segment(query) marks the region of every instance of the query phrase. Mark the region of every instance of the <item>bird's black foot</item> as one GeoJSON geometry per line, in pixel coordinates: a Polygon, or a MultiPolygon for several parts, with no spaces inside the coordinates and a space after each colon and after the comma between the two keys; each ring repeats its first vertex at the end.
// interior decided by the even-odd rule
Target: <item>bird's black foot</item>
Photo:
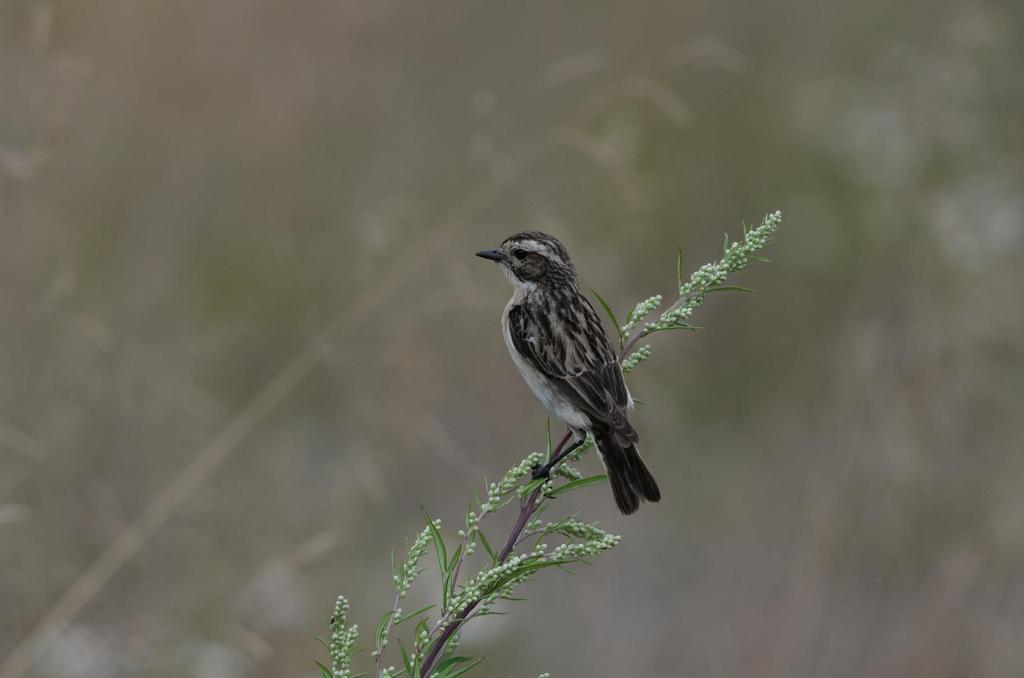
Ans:
{"type": "Polygon", "coordinates": [[[542,466],[534,466],[532,472],[532,477],[534,480],[542,478],[549,478],[553,469],[567,457],[571,453],[579,447],[586,441],[585,437],[574,442],[566,448],[562,450],[552,459],[546,464],[542,466]]]}
{"type": "Polygon", "coordinates": [[[532,478],[535,480],[542,478],[550,478],[551,466],[550,464],[546,464],[542,466],[540,465],[535,465],[532,469],[532,478]]]}

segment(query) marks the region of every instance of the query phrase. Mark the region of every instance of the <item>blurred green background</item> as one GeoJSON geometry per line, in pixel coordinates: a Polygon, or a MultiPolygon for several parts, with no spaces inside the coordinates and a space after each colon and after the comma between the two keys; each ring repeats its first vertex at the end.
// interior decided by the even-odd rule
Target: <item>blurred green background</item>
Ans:
{"type": "Polygon", "coordinates": [[[523,228],[548,230],[568,244],[584,279],[622,312],[640,298],[673,290],[677,241],[691,269],[720,254],[722,236],[781,208],[785,223],[769,258],[739,278],[758,293],[713,296],[693,320],[706,331],[655,336],[655,356],[629,378],[641,406],[633,417],[666,499],[623,519],[603,487],[566,498],[564,506],[624,535],[624,543],[578,579],[550,574],[522,589],[530,601],[465,633],[464,650],[488,656],[480,676],[880,676],[1024,676],[1024,304],[1024,11],[1018,3],[971,0],[581,3],[524,2],[7,0],[0,3],[0,663],[0,677],[311,677],[334,596],[345,592],[365,630],[391,602],[388,554],[421,527],[420,505],[455,526],[472,489],[543,443],[545,413],[515,372],[498,331],[508,283],[474,253],[523,228]]]}

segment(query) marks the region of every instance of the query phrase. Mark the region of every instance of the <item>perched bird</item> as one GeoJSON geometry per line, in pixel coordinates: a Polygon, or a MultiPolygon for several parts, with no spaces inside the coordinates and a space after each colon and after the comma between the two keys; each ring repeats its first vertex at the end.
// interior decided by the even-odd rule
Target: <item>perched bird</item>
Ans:
{"type": "Polygon", "coordinates": [[[569,452],[583,444],[588,432],[592,435],[606,468],[616,503],[622,513],[631,514],[637,510],[641,499],[656,502],[661,498],[658,485],[637,451],[638,434],[627,419],[627,411],[633,404],[614,348],[603,329],[598,314],[579,288],[576,271],[564,246],[552,236],[539,232],[522,232],[507,238],[498,248],[478,252],[477,256],[497,262],[513,286],[513,294],[504,311],[502,325],[505,340],[514,363],[531,389],[550,411],[565,422],[573,432],[575,440],[561,455],[536,472],[536,477],[547,475],[553,466],[569,452]]]}

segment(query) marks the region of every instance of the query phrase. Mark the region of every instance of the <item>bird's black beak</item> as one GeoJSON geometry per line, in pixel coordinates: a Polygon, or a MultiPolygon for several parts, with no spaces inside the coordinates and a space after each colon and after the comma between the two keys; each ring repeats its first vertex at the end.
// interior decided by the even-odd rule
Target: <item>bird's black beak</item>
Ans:
{"type": "Polygon", "coordinates": [[[500,249],[490,249],[488,250],[484,250],[476,253],[476,256],[496,262],[500,262],[505,260],[505,255],[500,249]]]}

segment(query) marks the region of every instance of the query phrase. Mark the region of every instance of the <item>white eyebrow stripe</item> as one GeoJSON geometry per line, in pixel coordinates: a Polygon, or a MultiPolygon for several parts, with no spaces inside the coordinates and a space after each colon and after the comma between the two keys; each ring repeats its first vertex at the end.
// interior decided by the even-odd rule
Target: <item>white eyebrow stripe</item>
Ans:
{"type": "Polygon", "coordinates": [[[514,247],[526,250],[526,251],[550,254],[548,246],[540,242],[533,240],[522,240],[520,241],[515,241],[514,247]]]}
{"type": "Polygon", "coordinates": [[[547,258],[566,266],[567,263],[555,248],[546,243],[531,239],[513,241],[512,249],[519,249],[542,254],[547,258]]]}

